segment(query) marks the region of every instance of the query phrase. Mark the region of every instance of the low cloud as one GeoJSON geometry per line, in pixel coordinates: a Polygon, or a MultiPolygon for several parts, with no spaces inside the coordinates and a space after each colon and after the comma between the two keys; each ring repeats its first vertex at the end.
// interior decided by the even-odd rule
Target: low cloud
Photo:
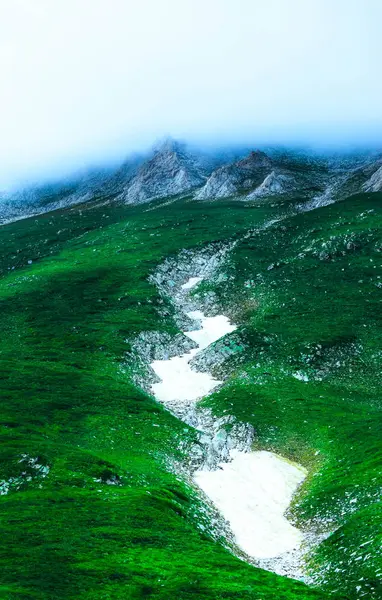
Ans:
{"type": "Polygon", "coordinates": [[[36,178],[80,168],[95,162],[111,161],[128,153],[145,149],[158,138],[169,135],[202,144],[239,143],[305,143],[327,145],[350,144],[375,144],[382,139],[382,80],[380,76],[382,4],[379,0],[271,0],[143,0],[138,3],[130,0],[25,0],[0,0],[0,74],[2,91],[0,97],[0,187],[12,184],[26,178],[36,178]]]}

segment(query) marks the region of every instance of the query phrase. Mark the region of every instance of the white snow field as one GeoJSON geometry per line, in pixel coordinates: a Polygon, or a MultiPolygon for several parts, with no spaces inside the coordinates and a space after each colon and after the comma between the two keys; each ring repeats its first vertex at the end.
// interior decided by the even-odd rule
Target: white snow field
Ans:
{"type": "Polygon", "coordinates": [[[199,283],[203,279],[200,277],[192,277],[184,284],[181,287],[182,290],[188,290],[190,289],[199,283]]]}
{"type": "Polygon", "coordinates": [[[183,333],[198,344],[197,348],[183,355],[165,360],[152,361],[151,366],[156,374],[161,378],[161,382],[152,385],[152,390],[156,398],[163,403],[167,402],[196,400],[206,395],[221,382],[215,379],[209,373],[202,373],[192,370],[189,363],[198,351],[205,348],[216,340],[235,329],[235,326],[231,325],[227,317],[221,315],[213,317],[205,317],[201,311],[195,311],[186,314],[192,319],[201,323],[201,329],[183,333]]]}
{"type": "Polygon", "coordinates": [[[195,481],[220,511],[229,523],[238,545],[245,553],[254,558],[271,558],[298,548],[303,540],[303,534],[286,519],[284,515],[297,488],[306,476],[306,470],[300,466],[293,464],[270,452],[262,451],[246,453],[233,450],[231,453],[232,461],[228,463],[222,463],[217,471],[197,471],[194,476],[195,481]]]}
{"type": "MultiPolygon", "coordinates": [[[[263,451],[247,452],[232,450],[230,456],[232,461],[220,463],[218,470],[199,470],[194,475],[195,482],[200,487],[229,523],[237,544],[246,554],[255,559],[263,559],[274,558],[298,549],[303,539],[303,534],[286,519],[284,515],[296,490],[307,474],[304,468],[270,452],[263,451]]],[[[198,372],[191,369],[190,360],[201,350],[228,333],[236,329],[224,315],[207,317],[200,311],[193,311],[186,314],[201,325],[200,329],[183,333],[198,344],[198,348],[180,356],[152,362],[151,366],[161,381],[152,385],[153,394],[162,403],[172,405],[176,402],[196,401],[211,392],[220,382],[207,373],[198,372]]],[[[181,287],[187,291],[202,280],[195,276],[181,287]]]]}

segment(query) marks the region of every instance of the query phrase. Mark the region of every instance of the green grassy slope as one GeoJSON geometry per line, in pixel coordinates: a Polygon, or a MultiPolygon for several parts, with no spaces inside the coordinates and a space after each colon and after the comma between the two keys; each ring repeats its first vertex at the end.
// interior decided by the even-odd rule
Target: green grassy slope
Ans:
{"type": "Polygon", "coordinates": [[[235,350],[219,369],[229,377],[224,387],[205,401],[218,415],[227,410],[256,427],[258,447],[273,450],[307,465],[311,473],[293,507],[292,516],[302,525],[324,530],[336,530],[317,550],[311,561],[312,570],[328,592],[339,590],[353,598],[380,598],[382,594],[382,518],[381,503],[382,433],[381,372],[382,268],[381,255],[382,193],[349,198],[345,201],[307,213],[288,218],[269,229],[244,240],[236,246],[225,269],[226,279],[217,285],[206,285],[203,291],[214,289],[225,309],[241,324],[235,350]]]}
{"type": "Polygon", "coordinates": [[[122,363],[130,345],[126,340],[144,330],[177,331],[172,318],[162,319],[163,301],[146,278],[159,262],[180,249],[235,235],[276,215],[278,207],[246,208],[244,204],[226,203],[212,204],[178,203],[153,210],[115,206],[79,207],[9,224],[0,229],[0,297],[1,327],[0,374],[1,397],[0,422],[1,444],[1,499],[0,574],[0,598],[10,599],[127,599],[131,598],[194,599],[252,598],[260,600],[286,600],[320,598],[327,596],[300,584],[254,568],[237,559],[208,535],[208,522],[194,492],[168,467],[171,462],[185,459],[195,434],[133,385],[131,369],[122,363]]]}

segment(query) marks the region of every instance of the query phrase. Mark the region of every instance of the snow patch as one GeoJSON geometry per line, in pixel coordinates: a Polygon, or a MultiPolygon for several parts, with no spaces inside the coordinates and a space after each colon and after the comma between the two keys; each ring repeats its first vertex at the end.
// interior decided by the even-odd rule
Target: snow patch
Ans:
{"type": "Polygon", "coordinates": [[[188,290],[190,289],[199,283],[203,279],[200,277],[191,277],[186,283],[181,286],[181,289],[184,290],[188,290]]]}
{"type": "Polygon", "coordinates": [[[197,349],[179,357],[175,357],[162,361],[153,361],[150,366],[162,381],[152,384],[152,392],[159,401],[165,404],[176,401],[183,402],[183,401],[196,400],[207,394],[221,382],[216,380],[210,375],[206,373],[200,373],[192,370],[189,364],[190,360],[196,355],[197,349]]]}
{"type": "Polygon", "coordinates": [[[222,463],[217,471],[199,471],[194,474],[195,481],[211,500],[229,523],[238,545],[249,556],[257,559],[272,558],[299,548],[303,540],[303,533],[291,524],[284,515],[296,490],[308,473],[303,467],[292,463],[270,452],[262,451],[246,453],[233,450],[231,454],[232,462],[222,463]]]}
{"type": "MultiPolygon", "coordinates": [[[[304,580],[300,564],[301,548],[305,535],[288,521],[285,514],[295,492],[306,476],[306,469],[272,453],[264,451],[250,452],[250,446],[229,446],[233,439],[229,440],[227,431],[221,428],[214,429],[214,419],[211,414],[212,421],[211,452],[219,455],[216,461],[206,461],[203,467],[194,472],[193,479],[220,512],[229,525],[237,546],[251,558],[257,560],[260,567],[304,580]]],[[[150,365],[161,381],[150,386],[157,399],[177,414],[179,407],[186,407],[186,418],[180,417],[186,422],[205,432],[198,419],[194,423],[188,419],[190,405],[209,393],[222,382],[215,379],[209,373],[194,371],[189,363],[196,354],[236,328],[223,314],[208,318],[199,309],[185,314],[195,323],[196,329],[183,333],[199,346],[179,356],[164,360],[154,360],[150,365]]],[[[180,287],[187,291],[199,282],[202,278],[193,277],[180,287]]],[[[201,415],[200,409],[196,409],[195,415],[201,415]]]]}
{"type": "Polygon", "coordinates": [[[236,327],[230,323],[229,319],[223,315],[218,315],[214,317],[207,317],[200,311],[192,311],[186,314],[187,316],[196,321],[200,320],[201,324],[201,329],[185,332],[185,335],[197,343],[199,347],[197,351],[204,349],[225,335],[234,331],[236,327]]]}
{"type": "MultiPolygon", "coordinates": [[[[161,381],[152,385],[152,392],[159,401],[165,404],[177,401],[185,401],[196,400],[206,395],[222,382],[213,378],[210,374],[198,372],[191,369],[190,361],[197,353],[225,335],[235,330],[235,326],[230,323],[228,318],[222,315],[207,317],[200,311],[193,311],[186,314],[196,323],[200,322],[201,328],[183,333],[198,344],[198,348],[182,355],[165,360],[155,360],[150,365],[161,381]]],[[[194,280],[199,278],[190,278],[183,289],[190,289],[194,280]]]]}

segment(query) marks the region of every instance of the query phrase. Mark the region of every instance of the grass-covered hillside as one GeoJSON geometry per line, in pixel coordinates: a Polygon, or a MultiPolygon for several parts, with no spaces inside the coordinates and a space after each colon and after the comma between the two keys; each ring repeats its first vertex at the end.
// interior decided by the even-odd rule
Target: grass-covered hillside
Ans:
{"type": "Polygon", "coordinates": [[[235,333],[236,352],[231,350],[227,339],[227,357],[219,372],[229,376],[226,385],[205,402],[218,414],[226,410],[256,428],[258,448],[271,449],[306,465],[311,470],[291,513],[301,526],[320,531],[335,531],[317,550],[311,559],[313,577],[328,591],[339,590],[353,597],[378,598],[382,597],[382,516],[381,503],[382,435],[381,368],[382,348],[382,236],[382,194],[353,196],[343,202],[285,219],[271,228],[248,237],[237,245],[231,256],[218,285],[206,285],[203,289],[216,292],[222,305],[241,323],[239,335],[235,333]]]}
{"type": "Polygon", "coordinates": [[[337,598],[377,598],[381,518],[376,502],[380,480],[382,419],[378,384],[380,355],[380,256],[381,194],[356,197],[309,213],[293,216],[286,205],[229,202],[202,203],[179,201],[171,204],[129,207],[112,204],[81,206],[9,224],[0,228],[1,394],[1,529],[0,597],[8,600],[21,599],[219,599],[294,600],[337,598]],[[134,384],[134,365],[125,360],[134,337],[142,331],[177,332],[171,306],[147,279],[159,263],[182,249],[231,238],[239,240],[218,283],[203,284],[200,289],[213,289],[220,302],[239,324],[242,342],[224,363],[226,385],[205,401],[218,413],[225,409],[256,428],[258,448],[273,449],[308,466],[312,472],[293,508],[293,515],[300,523],[337,529],[312,556],[312,571],[324,588],[315,588],[257,569],[234,557],[210,532],[208,517],[197,495],[170,465],[184,461],[196,433],[172,416],[134,384]],[[284,214],[286,218],[261,232],[261,225],[284,214]]]}

